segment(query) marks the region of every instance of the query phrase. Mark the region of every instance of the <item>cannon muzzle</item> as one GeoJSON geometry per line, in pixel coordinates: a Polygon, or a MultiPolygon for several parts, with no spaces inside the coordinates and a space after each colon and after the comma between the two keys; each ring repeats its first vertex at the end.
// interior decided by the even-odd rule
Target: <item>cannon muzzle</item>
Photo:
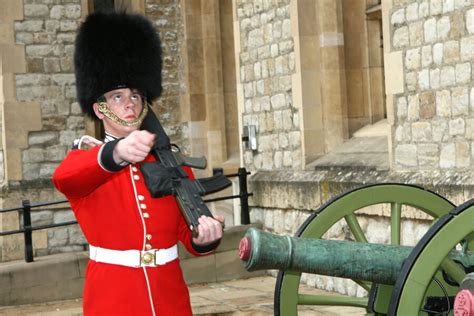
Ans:
{"type": "MultiPolygon", "coordinates": [[[[413,248],[408,246],[381,244],[375,244],[347,241],[300,238],[270,234],[254,228],[250,228],[240,242],[239,251],[240,257],[248,271],[271,269],[277,269],[283,271],[303,272],[338,277],[369,281],[383,284],[394,285],[403,265],[413,248]]],[[[452,253],[451,257],[457,255],[452,253]]]]}
{"type": "Polygon", "coordinates": [[[470,273],[465,277],[460,286],[460,292],[456,295],[454,309],[454,315],[464,315],[469,316],[474,315],[474,273],[470,273]]]}

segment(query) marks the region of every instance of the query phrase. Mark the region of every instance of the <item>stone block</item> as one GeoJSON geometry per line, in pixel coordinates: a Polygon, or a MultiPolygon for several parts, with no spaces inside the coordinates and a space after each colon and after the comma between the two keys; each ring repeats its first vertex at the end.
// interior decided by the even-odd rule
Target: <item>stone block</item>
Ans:
{"type": "MultiPolygon", "coordinates": [[[[16,85],[20,87],[25,86],[47,86],[51,84],[51,76],[46,74],[19,74],[17,75],[16,76],[16,85]]],[[[42,62],[42,59],[38,59],[41,60],[42,62]]]]}
{"type": "Polygon", "coordinates": [[[464,63],[462,64],[456,64],[455,69],[455,71],[456,83],[461,84],[465,84],[470,82],[471,80],[471,67],[470,63],[464,63]]]}
{"type": "Polygon", "coordinates": [[[443,43],[437,43],[433,45],[433,60],[437,65],[441,65],[443,61],[443,51],[444,53],[443,47],[443,43]]]}
{"type": "Polygon", "coordinates": [[[444,120],[434,120],[433,119],[432,124],[433,141],[438,142],[447,140],[449,136],[448,135],[448,123],[444,120]]]}
{"type": "Polygon", "coordinates": [[[78,225],[68,226],[69,241],[69,245],[78,245],[82,247],[83,247],[88,244],[88,243],[81,229],[78,225]]]}
{"type": "Polygon", "coordinates": [[[429,7],[430,5],[428,0],[419,3],[419,18],[425,18],[429,16],[429,7]]]}
{"type": "Polygon", "coordinates": [[[39,257],[34,263],[23,263],[26,264],[34,264],[35,266],[30,269],[26,268],[23,264],[18,264],[17,268],[12,269],[13,276],[11,289],[24,289],[26,284],[29,287],[54,283],[58,282],[57,276],[67,276],[68,279],[73,278],[80,278],[78,265],[68,264],[68,261],[77,261],[77,257],[73,256],[65,255],[66,263],[61,256],[53,256],[43,259],[43,257],[39,257]],[[16,269],[21,269],[23,273],[16,273],[16,269]],[[55,268],[53,270],[51,265],[55,268]]]}
{"type": "Polygon", "coordinates": [[[43,210],[45,211],[33,211],[31,214],[31,221],[33,226],[47,225],[53,223],[53,216],[52,211],[48,210],[43,210]]]}
{"type": "MultiPolygon", "coordinates": [[[[425,169],[436,169],[439,165],[439,149],[437,144],[419,144],[418,147],[418,164],[420,168],[425,169]]],[[[406,235],[403,232],[402,236],[406,235]]]]}
{"type": "Polygon", "coordinates": [[[450,33],[451,29],[451,22],[449,16],[444,16],[438,20],[437,23],[437,36],[438,40],[446,40],[448,37],[450,33]]]}
{"type": "Polygon", "coordinates": [[[435,105],[435,95],[433,91],[427,91],[420,94],[420,118],[425,119],[430,119],[434,117],[436,108],[435,105]]]}
{"type": "Polygon", "coordinates": [[[396,145],[395,150],[395,163],[400,166],[403,167],[416,167],[417,165],[417,146],[412,144],[399,144],[401,145],[396,145]]]}
{"type": "Polygon", "coordinates": [[[416,49],[411,49],[406,51],[405,60],[405,65],[407,69],[415,70],[420,68],[421,63],[421,59],[420,48],[414,48],[416,49]]]}
{"type": "Polygon", "coordinates": [[[415,2],[408,5],[406,9],[406,18],[408,22],[414,21],[418,19],[419,17],[419,13],[418,15],[419,10],[419,6],[418,3],[415,2]]]}
{"type": "Polygon", "coordinates": [[[456,158],[456,167],[459,168],[466,168],[470,166],[470,149],[469,142],[461,141],[459,141],[455,143],[455,147],[456,153],[455,152],[456,158]]]}
{"type": "Polygon", "coordinates": [[[407,103],[406,97],[401,97],[397,99],[396,107],[396,111],[398,119],[403,119],[407,117],[408,106],[407,103]]]}
{"type": "Polygon", "coordinates": [[[16,22],[14,24],[15,31],[32,32],[30,33],[39,32],[43,29],[43,27],[44,22],[41,20],[24,20],[26,21],[16,22]]]}
{"type": "Polygon", "coordinates": [[[63,5],[53,5],[50,10],[50,18],[55,20],[59,20],[63,18],[65,12],[64,12],[65,10],[63,5]]]}
{"type": "Polygon", "coordinates": [[[44,146],[49,146],[54,144],[57,143],[58,139],[58,133],[56,132],[52,132],[47,131],[43,132],[30,132],[28,142],[30,146],[37,146],[35,145],[44,146]]]}
{"type": "Polygon", "coordinates": [[[474,8],[471,9],[466,11],[466,27],[469,33],[470,34],[474,34],[474,8]]]}
{"type": "Polygon", "coordinates": [[[67,226],[62,228],[57,228],[53,230],[53,229],[48,231],[48,243],[50,247],[58,247],[65,246],[68,244],[69,238],[68,230],[67,226]]]}
{"type": "Polygon", "coordinates": [[[465,132],[465,122],[464,118],[460,118],[450,120],[449,123],[449,135],[452,136],[463,136],[465,132]]]}
{"type": "Polygon", "coordinates": [[[217,281],[216,270],[216,262],[215,255],[207,255],[209,256],[198,257],[194,257],[190,258],[180,261],[180,264],[183,271],[183,275],[186,283],[189,284],[196,283],[215,282],[217,281]]]}
{"type": "Polygon", "coordinates": [[[401,8],[401,9],[396,10],[392,15],[390,19],[390,23],[394,26],[401,25],[405,23],[405,8],[401,8]]]}
{"type": "Polygon", "coordinates": [[[451,95],[452,99],[452,115],[454,116],[465,115],[467,116],[469,112],[469,101],[468,88],[466,87],[455,87],[450,91],[452,91],[451,95]]]}
{"type": "Polygon", "coordinates": [[[28,149],[23,151],[22,154],[22,158],[23,162],[28,163],[38,163],[43,161],[44,159],[44,149],[42,148],[30,148],[28,149]]]}
{"type": "Polygon", "coordinates": [[[448,41],[444,43],[443,48],[443,62],[447,64],[450,64],[458,62],[460,60],[460,56],[459,41],[448,41]]]}
{"type": "Polygon", "coordinates": [[[467,140],[474,140],[474,119],[467,119],[466,122],[466,132],[465,136],[467,140]]]}
{"type": "Polygon", "coordinates": [[[411,23],[409,26],[409,30],[410,46],[412,47],[419,46],[423,44],[423,24],[422,20],[417,22],[411,23]]]}
{"type": "Polygon", "coordinates": [[[415,121],[419,119],[419,114],[420,110],[419,105],[419,95],[417,94],[413,95],[408,96],[408,102],[407,119],[410,121],[415,121]]]}
{"type": "Polygon", "coordinates": [[[431,129],[431,124],[428,122],[414,122],[412,125],[412,140],[416,142],[428,142],[432,140],[431,129]]]}
{"type": "Polygon", "coordinates": [[[426,43],[432,43],[436,41],[437,37],[437,26],[436,19],[434,18],[430,18],[424,22],[424,38],[426,43]]]}
{"type": "Polygon", "coordinates": [[[425,46],[423,46],[421,50],[421,65],[423,68],[428,67],[432,64],[433,60],[432,53],[432,47],[429,45],[425,46]]]}
{"type": "Polygon", "coordinates": [[[430,13],[432,16],[441,14],[442,12],[442,0],[431,0],[430,3],[430,13]]]}
{"type": "Polygon", "coordinates": [[[440,156],[440,167],[444,169],[453,168],[455,167],[455,144],[442,144],[440,156]]]}
{"type": "Polygon", "coordinates": [[[55,171],[58,166],[58,164],[57,162],[51,163],[48,162],[40,164],[40,178],[43,179],[51,179],[52,175],[53,177],[54,169],[55,171]]]}
{"type": "Polygon", "coordinates": [[[451,105],[452,103],[451,98],[451,94],[449,90],[442,90],[436,92],[436,112],[438,116],[447,117],[451,116],[451,105]]]}
{"type": "Polygon", "coordinates": [[[43,59],[39,58],[27,58],[27,63],[26,68],[29,73],[43,73],[44,71],[43,63],[43,59]]]}
{"type": "Polygon", "coordinates": [[[393,52],[395,53],[385,54],[384,59],[385,63],[385,67],[386,93],[391,94],[395,94],[404,92],[404,87],[405,79],[404,81],[403,61],[402,52],[393,52]]]}
{"type": "Polygon", "coordinates": [[[449,36],[449,38],[457,40],[463,36],[465,32],[464,27],[464,20],[463,13],[461,12],[455,12],[455,13],[451,15],[451,30],[449,36]]]}
{"type": "Polygon", "coordinates": [[[62,32],[75,32],[77,29],[78,23],[77,21],[69,20],[60,20],[59,23],[59,30],[62,32]]]}

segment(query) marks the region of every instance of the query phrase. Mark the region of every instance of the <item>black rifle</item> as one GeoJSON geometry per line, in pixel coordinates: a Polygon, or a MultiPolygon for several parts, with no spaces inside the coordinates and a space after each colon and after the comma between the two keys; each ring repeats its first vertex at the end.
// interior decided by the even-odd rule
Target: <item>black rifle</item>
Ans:
{"type": "Polygon", "coordinates": [[[198,236],[198,219],[203,215],[212,217],[211,212],[203,201],[201,196],[219,191],[224,189],[231,185],[231,181],[222,174],[217,174],[211,177],[191,180],[183,169],[182,166],[188,166],[192,168],[206,169],[206,160],[204,157],[200,158],[184,157],[180,152],[178,147],[171,144],[169,139],[152,109],[150,108],[141,128],[146,130],[156,135],[155,143],[152,149],[152,153],[158,161],[154,162],[141,163],[141,169],[147,186],[153,198],[161,197],[167,195],[174,195],[189,227],[194,237],[198,236]]]}

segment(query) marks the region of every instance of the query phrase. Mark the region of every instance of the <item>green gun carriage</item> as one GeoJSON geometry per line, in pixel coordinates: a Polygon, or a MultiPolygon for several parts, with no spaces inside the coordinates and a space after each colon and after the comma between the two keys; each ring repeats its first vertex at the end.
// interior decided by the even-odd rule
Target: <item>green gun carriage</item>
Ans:
{"type": "Polygon", "coordinates": [[[459,291],[459,287],[466,275],[474,271],[474,199],[457,207],[442,196],[418,186],[399,184],[380,184],[361,187],[334,198],[319,207],[301,226],[294,237],[274,235],[252,228],[241,241],[240,255],[247,270],[280,269],[275,288],[274,307],[275,315],[289,316],[298,314],[298,306],[311,305],[355,306],[365,308],[368,314],[383,315],[453,315],[454,298],[459,291]],[[352,279],[370,294],[366,297],[358,297],[323,295],[310,295],[299,292],[302,272],[352,279]],[[369,243],[359,221],[356,211],[372,205],[390,204],[390,244],[377,244],[369,243]],[[400,245],[401,235],[402,208],[406,205],[425,213],[433,218],[433,223],[426,233],[414,247],[400,245]],[[341,219],[345,220],[352,236],[352,241],[339,241],[323,239],[323,235],[341,219]]]}

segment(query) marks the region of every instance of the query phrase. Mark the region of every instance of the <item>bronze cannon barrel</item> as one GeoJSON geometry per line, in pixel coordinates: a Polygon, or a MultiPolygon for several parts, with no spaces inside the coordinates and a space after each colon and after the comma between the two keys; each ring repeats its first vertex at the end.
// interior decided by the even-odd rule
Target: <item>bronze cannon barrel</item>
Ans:
{"type": "Polygon", "coordinates": [[[394,285],[403,263],[413,249],[413,247],[382,244],[374,244],[346,241],[300,238],[270,234],[254,228],[250,228],[240,242],[239,254],[244,263],[246,270],[251,271],[269,269],[275,269],[286,271],[304,272],[331,276],[370,281],[383,284],[394,285]]]}

